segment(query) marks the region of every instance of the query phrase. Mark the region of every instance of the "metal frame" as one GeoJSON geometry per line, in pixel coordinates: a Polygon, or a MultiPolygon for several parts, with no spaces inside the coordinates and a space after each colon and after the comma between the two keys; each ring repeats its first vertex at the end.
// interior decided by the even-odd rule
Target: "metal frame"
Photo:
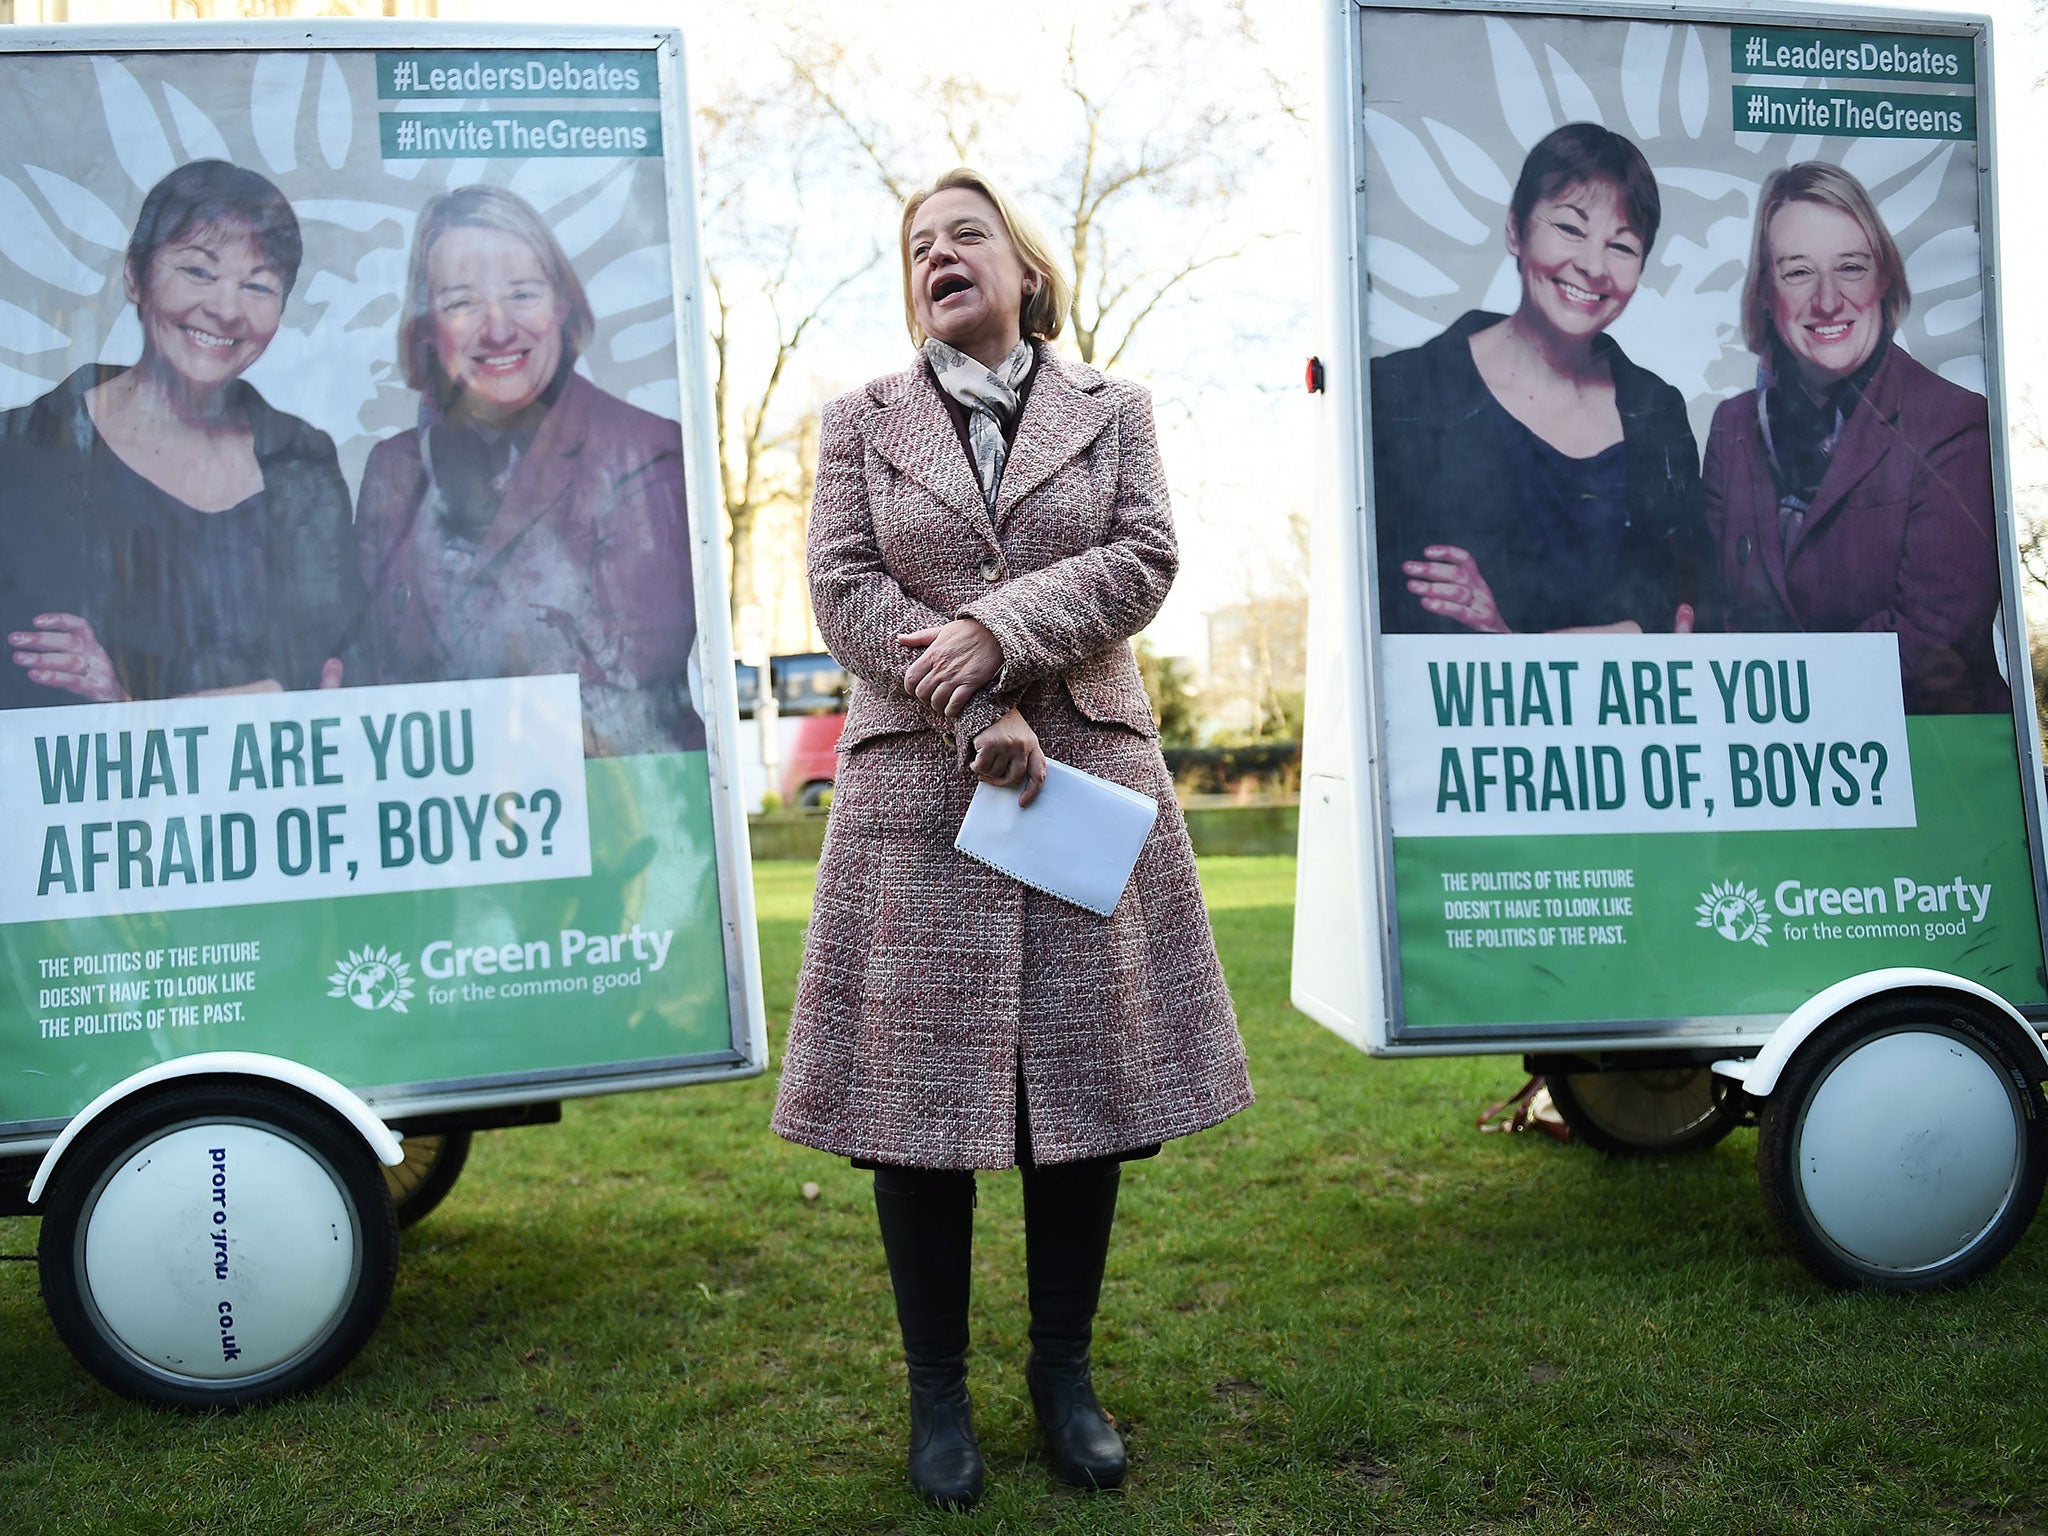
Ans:
{"type": "MultiPolygon", "coordinates": [[[[1365,534],[1371,491],[1370,339],[1362,260],[1368,220],[1363,112],[1365,17],[1375,11],[1544,16],[1720,26],[1768,24],[1842,30],[1871,25],[1974,40],[1984,350],[2001,563],[2002,620],[2040,940],[2048,952],[2048,868],[2043,868],[2048,811],[2021,597],[2012,493],[1997,255],[1996,128],[1989,17],[1905,9],[1824,10],[1812,4],[1666,5],[1640,0],[1325,0],[1324,141],[1329,228],[1324,255],[1329,339],[1342,355],[1324,359],[1335,443],[1331,471],[1337,551],[1323,551],[1356,601],[1331,637],[1346,657],[1347,681],[1361,696],[1345,700],[1352,805],[1357,833],[1355,887],[1361,937],[1367,908],[1377,917],[1379,1020],[1350,1020],[1296,983],[1295,1004],[1377,1055],[1652,1050],[1675,1045],[1754,1052],[1783,1020],[1775,1014],[1619,1021],[1604,1025],[1511,1024],[1431,1027],[1419,1035],[1405,1024],[1383,711],[1380,706],[1377,548],[1365,534]]],[[[2048,1019],[2048,1006],[2024,1010],[2035,1021],[2048,1019]]]]}
{"type": "MultiPolygon", "coordinates": [[[[534,25],[372,20],[225,21],[148,25],[9,27],[0,33],[0,54],[253,51],[330,52],[553,50],[646,51],[654,58],[658,82],[676,340],[676,356],[698,630],[699,707],[706,729],[722,942],[729,1009],[729,1047],[724,1051],[561,1071],[384,1085],[354,1091],[386,1119],[454,1109],[480,1109],[754,1076],[766,1070],[768,1054],[745,812],[737,749],[739,725],[719,515],[721,506],[702,296],[704,285],[682,32],[674,27],[534,25]]],[[[40,1153],[54,1145],[65,1122],[0,1122],[0,1157],[40,1153]]]]}

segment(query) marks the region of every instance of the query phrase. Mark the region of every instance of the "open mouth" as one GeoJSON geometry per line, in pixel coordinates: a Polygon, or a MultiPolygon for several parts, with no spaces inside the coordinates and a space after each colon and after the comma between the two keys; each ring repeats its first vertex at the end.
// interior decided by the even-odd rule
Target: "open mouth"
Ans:
{"type": "Polygon", "coordinates": [[[184,326],[180,328],[185,336],[195,345],[205,350],[224,351],[232,349],[239,344],[239,339],[226,337],[190,326],[184,326]]]}
{"type": "Polygon", "coordinates": [[[1841,340],[1849,333],[1851,326],[1846,322],[1832,322],[1823,324],[1810,325],[1807,329],[1817,339],[1824,342],[1832,342],[1841,340]]]}
{"type": "Polygon", "coordinates": [[[1566,280],[1558,279],[1557,286],[1567,299],[1574,303],[1588,306],[1597,305],[1603,301],[1604,296],[1582,288],[1566,280]]]}
{"type": "Polygon", "coordinates": [[[930,291],[933,302],[941,302],[953,295],[971,290],[974,286],[971,280],[960,274],[952,273],[940,277],[932,283],[930,291]]]}
{"type": "Polygon", "coordinates": [[[473,361],[479,373],[500,375],[517,371],[524,364],[527,354],[523,351],[474,356],[473,361]]]}

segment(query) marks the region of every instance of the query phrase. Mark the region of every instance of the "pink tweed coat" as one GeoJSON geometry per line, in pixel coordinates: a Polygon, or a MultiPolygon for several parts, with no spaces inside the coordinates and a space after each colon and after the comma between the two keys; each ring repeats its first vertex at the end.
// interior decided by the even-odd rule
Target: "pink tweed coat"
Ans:
{"type": "Polygon", "coordinates": [[[835,400],[824,411],[807,561],[818,624],[832,652],[856,677],[772,1127],[786,1138],[864,1160],[940,1168],[1004,1168],[1016,1162],[1017,1084],[1024,1085],[1034,1162],[1052,1164],[1126,1151],[1205,1129],[1252,1101],[1242,1045],[1201,899],[1192,854],[1128,639],[1158,611],[1178,565],[1167,494],[1146,392],[1042,351],[992,515],[923,363],[835,400]],[[1048,756],[1152,795],[1161,810],[1119,906],[1106,920],[1036,892],[957,853],[952,844],[975,784],[961,761],[971,737],[1015,704],[1034,727],[1048,756]],[[982,621],[1002,643],[1004,666],[955,721],[935,716],[903,688],[912,653],[896,636],[964,614],[982,621]]]}

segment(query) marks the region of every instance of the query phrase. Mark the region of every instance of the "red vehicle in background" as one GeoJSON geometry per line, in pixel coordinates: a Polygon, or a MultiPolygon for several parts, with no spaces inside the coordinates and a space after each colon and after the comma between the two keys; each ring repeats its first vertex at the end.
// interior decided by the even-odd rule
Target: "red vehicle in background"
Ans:
{"type": "Polygon", "coordinates": [[[741,733],[755,744],[754,760],[744,764],[749,803],[757,809],[765,792],[772,788],[785,805],[812,809],[822,804],[836,777],[836,746],[843,728],[850,677],[828,653],[817,652],[772,656],[769,660],[769,696],[773,704],[772,718],[764,711],[759,666],[737,662],[739,714],[754,727],[741,733]]]}

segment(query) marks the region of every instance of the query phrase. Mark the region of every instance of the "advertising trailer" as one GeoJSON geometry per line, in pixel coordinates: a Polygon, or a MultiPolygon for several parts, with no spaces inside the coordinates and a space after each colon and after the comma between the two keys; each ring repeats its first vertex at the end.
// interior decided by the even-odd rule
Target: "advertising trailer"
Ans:
{"type": "Polygon", "coordinates": [[[0,71],[11,133],[0,166],[0,902],[0,1179],[10,1212],[41,1215],[42,1286],[61,1335],[94,1374],[130,1396],[204,1408],[275,1397],[331,1377],[368,1338],[392,1289],[397,1227],[447,1191],[472,1131],[556,1118],[564,1098],[756,1075],[767,1057],[750,896],[683,59],[673,30],[278,24],[6,31],[0,71]]]}
{"type": "Polygon", "coordinates": [[[1325,280],[1312,387],[1322,432],[1293,991],[1297,1006],[1373,1055],[1516,1053],[1529,1059],[1579,1138],[1618,1155],[1700,1147],[1755,1119],[1766,1206],[1795,1253],[1829,1281],[1902,1289],[1956,1283],[1995,1263],[2027,1227],[2046,1169],[2041,772],[2011,490],[1999,305],[1990,22],[1876,8],[1346,3],[1324,7],[1325,280]]]}

